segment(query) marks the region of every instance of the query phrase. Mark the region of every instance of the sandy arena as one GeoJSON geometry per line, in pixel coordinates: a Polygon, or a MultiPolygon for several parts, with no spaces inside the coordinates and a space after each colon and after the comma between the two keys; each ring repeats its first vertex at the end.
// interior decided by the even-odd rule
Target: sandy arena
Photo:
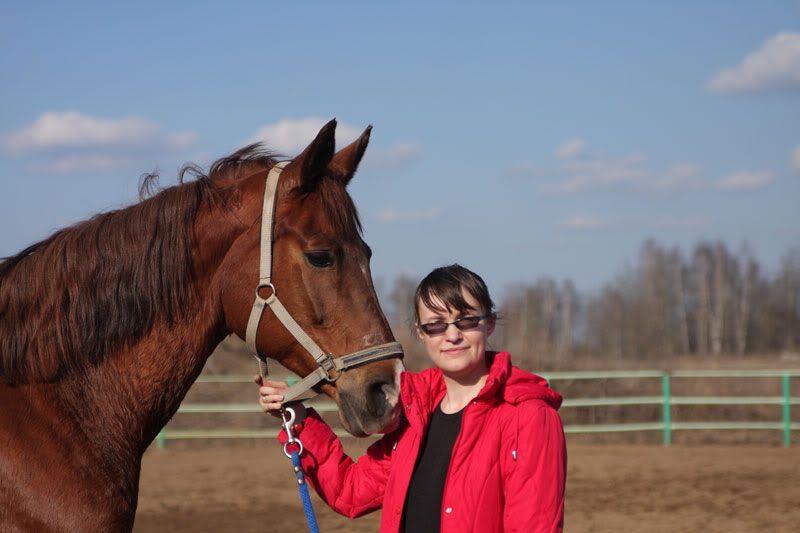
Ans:
{"type": "MultiPolygon", "coordinates": [[[[572,445],[569,451],[565,530],[573,532],[756,532],[796,532],[800,519],[800,447],[787,449],[763,447],[603,446],[572,445]]],[[[307,531],[290,464],[273,441],[262,441],[251,447],[218,448],[207,450],[150,449],[144,458],[139,505],[134,531],[139,533],[160,532],[226,532],[307,531]]],[[[379,530],[379,512],[351,521],[332,512],[314,495],[314,503],[322,532],[371,532],[379,530]]],[[[347,438],[350,453],[357,453],[365,445],[347,438]]]]}

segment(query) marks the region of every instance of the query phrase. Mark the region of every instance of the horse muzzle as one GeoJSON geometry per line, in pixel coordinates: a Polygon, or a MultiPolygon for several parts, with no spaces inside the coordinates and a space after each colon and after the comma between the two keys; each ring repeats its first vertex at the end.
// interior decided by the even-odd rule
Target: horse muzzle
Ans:
{"type": "Polygon", "coordinates": [[[346,430],[355,436],[360,437],[378,433],[386,433],[396,429],[399,423],[402,407],[399,401],[400,381],[400,374],[404,368],[400,360],[396,359],[369,366],[370,373],[360,376],[352,376],[345,373],[337,383],[340,419],[346,430]],[[372,373],[372,367],[381,367],[372,373]]]}

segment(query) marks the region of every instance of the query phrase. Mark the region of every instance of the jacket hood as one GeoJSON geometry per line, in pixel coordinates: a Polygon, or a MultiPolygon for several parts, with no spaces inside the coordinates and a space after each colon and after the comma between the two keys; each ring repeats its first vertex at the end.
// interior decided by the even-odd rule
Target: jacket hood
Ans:
{"type": "Polygon", "coordinates": [[[485,388],[479,393],[478,397],[489,397],[493,396],[511,404],[516,404],[531,400],[542,400],[553,408],[558,409],[563,401],[561,395],[549,387],[548,383],[544,378],[511,365],[510,355],[506,352],[487,352],[486,356],[490,371],[485,388]]]}
{"type": "MultiPolygon", "coordinates": [[[[491,367],[500,366],[507,368],[505,380],[505,384],[502,388],[502,397],[506,402],[515,404],[530,400],[541,400],[554,409],[561,407],[562,396],[552,389],[544,378],[523,370],[511,365],[511,358],[507,352],[502,352],[494,354],[494,361],[491,367]]],[[[489,377],[493,374],[490,370],[489,377]]]]}
{"type": "MultiPolygon", "coordinates": [[[[485,352],[489,373],[486,383],[475,399],[479,401],[496,402],[503,401],[512,404],[516,404],[531,400],[540,400],[557,410],[563,401],[561,395],[549,387],[545,379],[537,375],[524,371],[512,366],[509,352],[485,352]]],[[[431,412],[444,396],[446,390],[441,369],[432,368],[418,373],[404,372],[401,376],[401,398],[407,410],[414,404],[418,404],[423,413],[431,412]]]]}

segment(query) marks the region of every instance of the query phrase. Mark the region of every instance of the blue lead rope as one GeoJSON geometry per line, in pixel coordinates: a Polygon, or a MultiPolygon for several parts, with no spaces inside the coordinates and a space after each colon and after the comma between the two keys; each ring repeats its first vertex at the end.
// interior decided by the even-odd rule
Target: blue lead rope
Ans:
{"type": "Polygon", "coordinates": [[[319,533],[318,523],[313,508],[308,488],[300,461],[300,455],[298,451],[291,451],[291,457],[305,514],[309,527],[310,533],[319,533]]]}
{"type": "Polygon", "coordinates": [[[294,436],[291,429],[296,419],[295,411],[290,407],[286,407],[281,413],[283,422],[283,426],[288,438],[283,447],[284,454],[291,459],[296,477],[305,515],[308,523],[310,533],[319,533],[319,529],[317,521],[312,505],[310,495],[300,460],[300,455],[303,451],[302,441],[294,436]],[[293,444],[297,447],[293,451],[289,452],[288,447],[293,444]]]}

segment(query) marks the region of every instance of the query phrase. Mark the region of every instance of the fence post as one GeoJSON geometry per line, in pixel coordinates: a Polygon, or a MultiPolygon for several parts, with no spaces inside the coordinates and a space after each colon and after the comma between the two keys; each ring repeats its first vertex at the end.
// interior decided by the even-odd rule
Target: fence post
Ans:
{"type": "Polygon", "coordinates": [[[790,407],[791,403],[790,386],[790,374],[783,374],[782,378],[783,400],[783,443],[784,447],[791,447],[791,412],[790,407]]]}
{"type": "Polygon", "coordinates": [[[671,410],[670,387],[670,374],[666,371],[662,377],[663,407],[663,422],[664,426],[663,431],[663,442],[664,446],[669,446],[671,443],[671,410]]]}
{"type": "Polygon", "coordinates": [[[166,440],[166,428],[162,428],[160,432],[158,434],[156,438],[156,442],[158,450],[159,449],[163,449],[165,448],[166,440]]]}

